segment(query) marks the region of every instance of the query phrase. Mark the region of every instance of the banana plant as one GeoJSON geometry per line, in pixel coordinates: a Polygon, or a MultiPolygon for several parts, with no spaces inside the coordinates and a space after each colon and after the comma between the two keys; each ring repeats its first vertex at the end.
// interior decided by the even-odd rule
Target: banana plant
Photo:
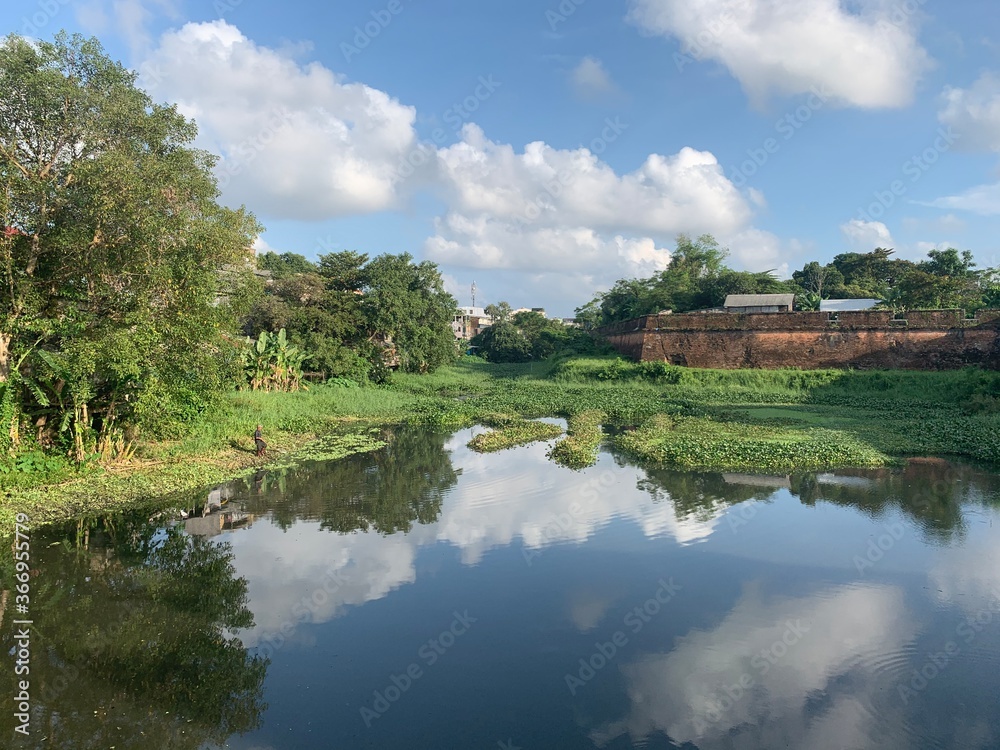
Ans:
{"type": "Polygon", "coordinates": [[[286,332],[283,327],[276,335],[263,331],[255,342],[248,337],[246,347],[243,352],[244,367],[250,390],[266,390],[292,391],[306,388],[302,380],[302,366],[309,357],[297,347],[288,342],[286,332]]]}

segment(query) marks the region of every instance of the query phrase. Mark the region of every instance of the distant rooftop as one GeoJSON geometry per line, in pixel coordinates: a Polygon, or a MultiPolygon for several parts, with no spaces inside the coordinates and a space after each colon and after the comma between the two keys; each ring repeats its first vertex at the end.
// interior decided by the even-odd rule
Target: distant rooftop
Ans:
{"type": "Polygon", "coordinates": [[[820,311],[862,311],[871,309],[880,304],[881,300],[875,299],[860,298],[858,299],[837,299],[821,300],[820,305],[820,311]]]}
{"type": "Polygon", "coordinates": [[[794,305],[795,294],[747,294],[745,295],[733,294],[727,296],[724,305],[727,308],[786,306],[791,309],[794,305]]]}

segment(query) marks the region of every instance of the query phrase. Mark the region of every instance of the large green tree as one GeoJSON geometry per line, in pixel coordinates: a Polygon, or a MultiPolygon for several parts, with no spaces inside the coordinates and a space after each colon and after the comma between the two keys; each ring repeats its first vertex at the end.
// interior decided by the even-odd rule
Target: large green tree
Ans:
{"type": "Polygon", "coordinates": [[[0,271],[4,293],[0,297],[0,397],[3,422],[0,438],[16,443],[23,414],[43,441],[62,439],[71,444],[78,459],[99,438],[120,426],[141,424],[162,431],[205,407],[234,371],[239,358],[224,334],[234,328],[234,309],[219,299],[245,300],[247,293],[231,289],[249,283],[250,246],[260,227],[249,212],[220,207],[211,154],[191,148],[197,129],[171,106],[157,104],[135,85],[135,74],[108,57],[96,40],[60,33],[51,43],[8,36],[0,45],[0,271]]]}
{"type": "Polygon", "coordinates": [[[285,328],[292,342],[309,354],[309,368],[324,375],[377,380],[384,365],[398,364],[403,370],[430,371],[455,358],[455,341],[451,328],[456,306],[454,298],[443,289],[443,281],[435,263],[415,262],[410,255],[383,255],[371,260],[366,254],[346,251],[321,255],[316,263],[284,262],[281,258],[303,258],[294,254],[275,255],[279,271],[247,318],[245,332],[251,336],[285,328]]]}
{"type": "Polygon", "coordinates": [[[774,293],[791,291],[790,285],[777,279],[771,271],[757,272],[735,271],[724,264],[729,252],[710,235],[704,235],[694,240],[683,234],[678,236],[676,248],[666,269],[647,279],[623,279],[616,282],[611,289],[576,310],[577,316],[588,327],[625,320],[670,309],[676,313],[721,306],[728,294],[774,293]]]}

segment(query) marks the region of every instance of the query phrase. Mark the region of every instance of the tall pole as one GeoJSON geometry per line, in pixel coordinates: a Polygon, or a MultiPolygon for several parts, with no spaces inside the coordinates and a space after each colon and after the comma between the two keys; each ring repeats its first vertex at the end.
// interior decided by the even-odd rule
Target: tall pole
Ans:
{"type": "Polygon", "coordinates": [[[476,304],[476,296],[477,286],[474,280],[471,287],[472,301],[472,307],[474,308],[476,304]]]}

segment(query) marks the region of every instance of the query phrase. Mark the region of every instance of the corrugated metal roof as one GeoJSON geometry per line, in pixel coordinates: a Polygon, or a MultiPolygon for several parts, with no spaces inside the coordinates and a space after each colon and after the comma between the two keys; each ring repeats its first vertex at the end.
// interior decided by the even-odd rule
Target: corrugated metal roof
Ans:
{"type": "Polygon", "coordinates": [[[871,309],[880,304],[881,300],[875,299],[832,299],[828,300],[820,300],[820,311],[862,311],[871,309]]]}
{"type": "Polygon", "coordinates": [[[741,295],[736,294],[727,296],[724,304],[725,308],[742,307],[794,306],[795,294],[753,294],[741,295]]]}

